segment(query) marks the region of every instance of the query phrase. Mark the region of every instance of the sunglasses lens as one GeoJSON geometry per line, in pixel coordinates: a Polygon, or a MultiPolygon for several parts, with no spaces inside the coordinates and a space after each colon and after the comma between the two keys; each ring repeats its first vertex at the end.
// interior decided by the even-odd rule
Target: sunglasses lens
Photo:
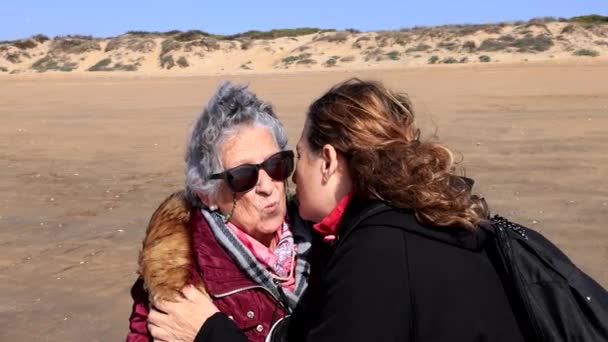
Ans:
{"type": "Polygon", "coordinates": [[[244,166],[234,168],[229,172],[227,180],[228,184],[233,192],[243,192],[248,190],[254,187],[257,182],[258,177],[257,170],[255,166],[247,165],[242,165],[244,166]]]}
{"type": "Polygon", "coordinates": [[[288,178],[293,170],[293,156],[287,152],[281,152],[275,155],[270,158],[263,164],[263,168],[272,179],[279,181],[283,181],[288,178]]]}

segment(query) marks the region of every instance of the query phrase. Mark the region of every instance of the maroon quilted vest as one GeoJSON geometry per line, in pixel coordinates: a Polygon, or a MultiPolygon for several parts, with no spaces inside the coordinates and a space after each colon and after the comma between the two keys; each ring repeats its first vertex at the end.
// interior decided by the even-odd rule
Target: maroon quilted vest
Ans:
{"type": "Polygon", "coordinates": [[[190,226],[192,238],[194,258],[194,265],[193,276],[202,278],[206,288],[218,309],[230,317],[247,336],[250,341],[263,341],[274,323],[286,315],[286,311],[283,305],[267,290],[248,277],[236,264],[228,253],[216,240],[209,226],[199,210],[193,210],[190,219],[190,226]]]}

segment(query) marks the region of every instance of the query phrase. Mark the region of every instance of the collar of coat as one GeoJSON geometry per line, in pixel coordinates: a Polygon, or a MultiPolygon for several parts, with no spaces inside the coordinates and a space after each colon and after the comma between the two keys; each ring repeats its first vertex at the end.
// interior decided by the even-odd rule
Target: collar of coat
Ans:
{"type": "Polygon", "coordinates": [[[149,222],[138,261],[139,265],[138,272],[143,279],[151,301],[164,300],[172,300],[178,297],[182,288],[188,284],[193,284],[205,293],[203,283],[197,272],[193,272],[193,252],[191,246],[191,237],[188,226],[190,214],[192,208],[183,191],[177,191],[164,200],[154,213],[149,222]]]}

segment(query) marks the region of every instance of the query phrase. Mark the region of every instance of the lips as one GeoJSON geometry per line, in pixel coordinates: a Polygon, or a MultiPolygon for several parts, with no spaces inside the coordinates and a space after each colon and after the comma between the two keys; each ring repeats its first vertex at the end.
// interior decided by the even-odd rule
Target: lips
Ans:
{"type": "Polygon", "coordinates": [[[264,207],[265,210],[269,210],[270,211],[275,210],[278,206],[278,202],[273,202],[269,204],[264,207]]]}

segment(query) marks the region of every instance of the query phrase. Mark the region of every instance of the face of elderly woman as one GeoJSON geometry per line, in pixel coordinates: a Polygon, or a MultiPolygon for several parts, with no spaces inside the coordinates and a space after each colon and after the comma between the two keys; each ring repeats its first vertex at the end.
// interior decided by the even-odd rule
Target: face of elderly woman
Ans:
{"type": "MultiPolygon", "coordinates": [[[[226,215],[232,211],[234,196],[236,196],[236,207],[229,221],[264,244],[269,245],[276,232],[284,220],[286,213],[286,200],[284,182],[273,180],[264,170],[260,168],[257,183],[251,190],[234,195],[227,185],[225,181],[222,181],[216,203],[222,213],[226,215]]],[[[279,149],[272,134],[268,128],[247,125],[239,128],[237,132],[224,141],[220,149],[220,157],[226,170],[245,164],[256,164],[264,162],[267,158],[278,152],[279,149]]]]}

